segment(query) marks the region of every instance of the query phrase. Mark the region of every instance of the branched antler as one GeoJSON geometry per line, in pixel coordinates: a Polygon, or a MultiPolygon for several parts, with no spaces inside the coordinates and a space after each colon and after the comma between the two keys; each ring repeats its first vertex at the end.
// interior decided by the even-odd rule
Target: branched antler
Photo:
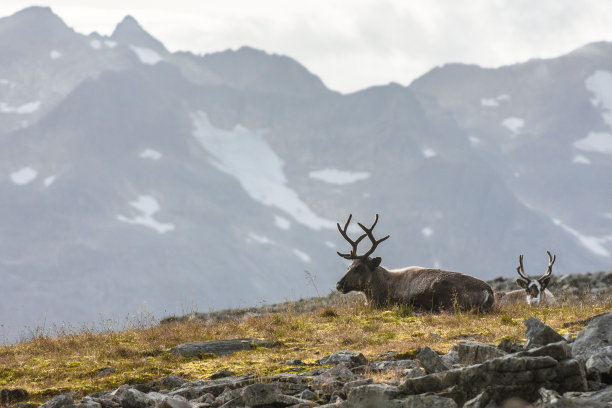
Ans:
{"type": "Polygon", "coordinates": [[[351,213],[343,229],[341,227],[339,223],[336,224],[340,233],[352,246],[351,252],[347,254],[343,253],[337,252],[340,256],[346,259],[365,259],[373,253],[379,244],[391,236],[388,235],[377,241],[373,235],[373,230],[378,221],[378,214],[376,214],[374,224],[369,228],[365,227],[362,223],[357,224],[366,232],[355,241],[351,240],[347,233],[347,229],[352,217],[351,213]],[[371,248],[363,255],[357,255],[357,249],[358,245],[366,236],[369,238],[372,244],[371,248]]]}
{"type": "MultiPolygon", "coordinates": [[[[538,280],[539,281],[546,278],[550,276],[552,272],[552,267],[554,263],[556,260],[556,255],[552,255],[549,251],[546,251],[549,259],[549,262],[546,273],[536,280],[538,280]]],[[[519,265],[516,270],[517,270],[517,272],[520,276],[528,281],[530,281],[530,280],[526,274],[525,274],[523,266],[523,254],[519,255],[519,265]]]]}

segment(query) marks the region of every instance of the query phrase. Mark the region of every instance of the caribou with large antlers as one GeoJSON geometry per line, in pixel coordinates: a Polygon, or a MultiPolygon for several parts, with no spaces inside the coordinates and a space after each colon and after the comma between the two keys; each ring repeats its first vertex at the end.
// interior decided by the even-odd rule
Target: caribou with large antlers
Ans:
{"type": "Polygon", "coordinates": [[[491,288],[487,283],[471,276],[456,272],[415,266],[394,270],[390,270],[380,266],[381,257],[370,257],[380,243],[388,239],[389,235],[377,240],[372,233],[378,221],[378,213],[370,229],[358,222],[358,226],[365,232],[354,241],[348,235],[347,230],[352,217],[352,213],[343,228],[337,223],[338,230],[342,236],[352,247],[349,253],[338,253],[341,257],[353,261],[344,277],[337,284],[338,291],[345,293],[352,291],[360,291],[364,293],[369,302],[377,306],[392,304],[408,304],[420,309],[436,311],[443,309],[452,309],[456,307],[466,310],[488,311],[492,308],[494,301],[494,295],[491,288]],[[362,255],[358,255],[358,245],[366,236],[371,242],[371,247],[362,255]]]}
{"type": "Polygon", "coordinates": [[[503,305],[509,305],[519,303],[525,303],[536,306],[543,305],[554,305],[556,302],[554,295],[546,288],[550,282],[552,271],[552,267],[556,259],[556,255],[553,256],[549,251],[546,251],[549,259],[549,263],[546,272],[540,277],[536,279],[529,278],[525,273],[523,265],[523,254],[519,255],[519,264],[516,269],[517,273],[521,277],[516,280],[517,284],[523,288],[506,293],[502,292],[496,294],[498,304],[503,305]]]}

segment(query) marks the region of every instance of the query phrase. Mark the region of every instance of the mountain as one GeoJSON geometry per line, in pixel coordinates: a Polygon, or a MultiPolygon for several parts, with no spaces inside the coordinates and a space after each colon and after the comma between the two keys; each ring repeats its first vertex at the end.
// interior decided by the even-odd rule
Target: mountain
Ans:
{"type": "Polygon", "coordinates": [[[557,59],[534,61],[494,70],[455,64],[434,69],[408,87],[390,83],[346,95],[329,90],[318,77],[291,58],[248,48],[203,55],[169,51],[128,15],[110,37],[75,33],[47,8],[32,7],[0,20],[0,274],[0,337],[15,339],[26,327],[91,324],[144,312],[158,316],[295,299],[332,290],[348,264],[334,252],[347,249],[335,226],[353,213],[356,221],[368,224],[380,213],[376,236],[391,235],[376,251],[388,268],[417,264],[458,270],[484,279],[515,274],[518,254],[524,253],[527,273],[535,275],[545,272],[547,249],[558,255],[554,274],[610,268],[611,235],[609,113],[610,43],[594,44],[557,59]]]}

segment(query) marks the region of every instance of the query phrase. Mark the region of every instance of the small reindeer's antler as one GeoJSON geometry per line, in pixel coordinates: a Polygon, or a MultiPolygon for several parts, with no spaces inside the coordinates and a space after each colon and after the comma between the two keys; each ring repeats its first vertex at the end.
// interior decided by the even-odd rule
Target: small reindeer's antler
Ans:
{"type": "Polygon", "coordinates": [[[379,244],[390,237],[389,234],[380,240],[376,240],[373,235],[373,230],[378,221],[378,214],[376,214],[374,224],[369,228],[365,227],[362,223],[357,224],[364,230],[365,234],[361,235],[356,241],[351,240],[347,233],[347,229],[352,217],[351,213],[343,229],[338,222],[337,224],[338,230],[343,237],[351,244],[352,248],[349,254],[337,252],[339,256],[348,259],[356,260],[357,259],[365,259],[372,254],[378,245],[379,244]],[[367,236],[372,243],[372,247],[363,255],[358,255],[357,250],[358,244],[367,236]]]}
{"type": "Polygon", "coordinates": [[[530,280],[526,274],[525,275],[523,264],[523,254],[520,254],[519,257],[519,264],[516,269],[517,272],[521,277],[529,282],[530,280]]]}
{"type": "Polygon", "coordinates": [[[552,254],[548,251],[546,251],[549,259],[549,262],[546,273],[539,278],[538,277],[538,281],[539,281],[548,277],[552,274],[552,267],[554,263],[556,260],[556,255],[550,255],[552,254]]]}

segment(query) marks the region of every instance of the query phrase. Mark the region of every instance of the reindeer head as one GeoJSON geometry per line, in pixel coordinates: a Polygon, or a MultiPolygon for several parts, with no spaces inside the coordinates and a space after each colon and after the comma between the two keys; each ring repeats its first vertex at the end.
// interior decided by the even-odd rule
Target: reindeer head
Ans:
{"type": "Polygon", "coordinates": [[[527,296],[527,303],[537,305],[540,303],[543,293],[550,281],[550,276],[552,272],[552,267],[556,259],[556,254],[554,257],[548,250],[549,264],[546,273],[537,279],[531,279],[525,274],[523,266],[523,254],[519,255],[519,266],[517,266],[517,272],[521,278],[517,279],[516,281],[518,285],[525,289],[527,296]]]}
{"type": "Polygon", "coordinates": [[[350,214],[343,230],[338,222],[337,225],[339,232],[352,246],[350,253],[343,253],[337,252],[339,256],[353,261],[344,277],[337,283],[336,288],[342,293],[347,293],[351,291],[363,291],[367,293],[371,288],[371,284],[374,272],[381,262],[381,257],[370,258],[370,256],[375,250],[378,245],[389,237],[388,235],[379,240],[375,239],[372,232],[378,221],[378,214],[376,214],[374,223],[369,229],[360,223],[357,224],[365,233],[354,241],[347,235],[347,230],[353,214],[350,214]],[[371,248],[367,252],[362,255],[357,254],[358,245],[365,237],[369,238],[372,244],[371,248]]]}

